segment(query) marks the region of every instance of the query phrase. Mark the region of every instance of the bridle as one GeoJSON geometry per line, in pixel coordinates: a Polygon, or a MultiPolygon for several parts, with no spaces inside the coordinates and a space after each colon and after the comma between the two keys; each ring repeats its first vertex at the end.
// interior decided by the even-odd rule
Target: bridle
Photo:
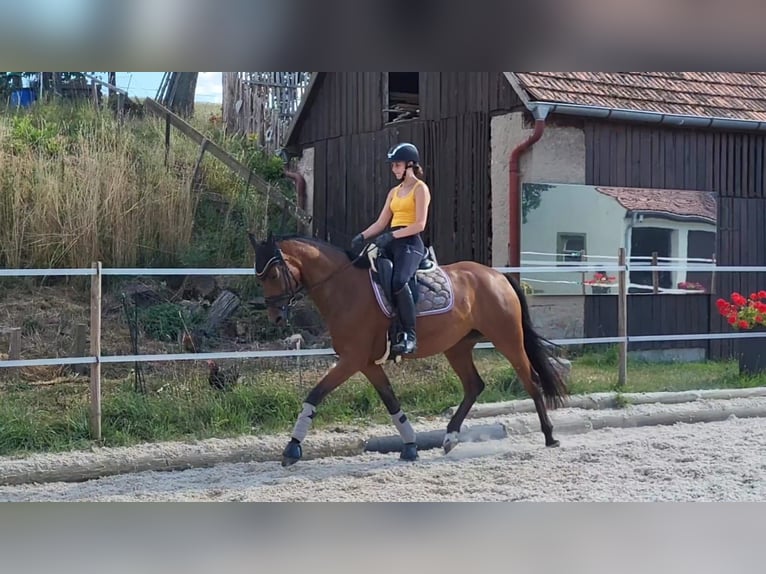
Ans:
{"type": "Polygon", "coordinates": [[[314,289],[328,281],[339,273],[346,270],[367,254],[370,245],[366,245],[358,256],[351,260],[346,264],[332,272],[326,277],[311,286],[307,286],[296,278],[283,256],[282,251],[275,246],[275,254],[267,261],[260,273],[256,271],[255,274],[258,279],[262,279],[275,264],[280,271],[280,276],[283,281],[284,290],[280,294],[263,298],[267,308],[275,309],[285,314],[285,319],[289,319],[289,309],[295,305],[302,297],[298,296],[306,295],[314,289]]]}

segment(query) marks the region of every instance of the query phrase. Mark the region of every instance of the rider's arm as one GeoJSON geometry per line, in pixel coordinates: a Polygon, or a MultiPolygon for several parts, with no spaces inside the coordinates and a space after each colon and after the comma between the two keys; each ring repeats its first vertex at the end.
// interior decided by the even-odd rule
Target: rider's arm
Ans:
{"type": "Polygon", "coordinates": [[[361,233],[367,239],[378,235],[384,231],[391,220],[392,214],[390,207],[393,189],[388,194],[384,206],[381,211],[377,220],[361,233]]]}

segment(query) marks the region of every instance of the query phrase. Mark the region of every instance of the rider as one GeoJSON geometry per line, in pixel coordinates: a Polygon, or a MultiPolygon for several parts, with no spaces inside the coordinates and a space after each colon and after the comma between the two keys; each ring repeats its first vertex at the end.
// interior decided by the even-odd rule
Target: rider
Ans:
{"type": "Polygon", "coordinates": [[[391,148],[386,156],[393,173],[399,183],[389,191],[385,204],[377,220],[366,229],[354,237],[351,244],[352,250],[358,253],[362,248],[367,238],[375,236],[374,244],[389,256],[393,263],[392,290],[395,296],[395,303],[402,328],[391,350],[398,354],[411,354],[417,350],[415,327],[416,311],[409,283],[425,254],[425,247],[420,234],[427,224],[427,212],[431,197],[429,188],[423,180],[423,172],[417,147],[410,143],[399,143],[391,148]],[[385,230],[390,223],[390,230],[385,230]]]}

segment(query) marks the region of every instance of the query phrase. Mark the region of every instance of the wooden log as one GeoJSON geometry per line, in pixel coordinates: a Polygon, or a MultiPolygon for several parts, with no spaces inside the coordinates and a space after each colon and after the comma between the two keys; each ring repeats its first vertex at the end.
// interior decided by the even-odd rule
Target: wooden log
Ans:
{"type": "MultiPolygon", "coordinates": [[[[507,437],[507,432],[504,424],[493,424],[491,425],[480,425],[464,429],[460,434],[459,442],[476,442],[502,439],[507,437]]],[[[373,437],[366,442],[365,447],[366,452],[388,453],[401,451],[403,443],[399,434],[382,437],[373,437]]],[[[416,442],[419,450],[426,450],[442,447],[446,430],[434,430],[436,431],[420,432],[416,434],[416,442]]]]}
{"type": "MultiPolygon", "coordinates": [[[[47,462],[28,463],[23,460],[13,461],[0,471],[0,485],[16,485],[34,483],[63,482],[80,482],[114,475],[150,471],[180,471],[195,468],[211,467],[222,463],[281,462],[283,445],[275,445],[253,438],[230,448],[205,450],[205,446],[193,445],[184,448],[185,452],[166,452],[161,445],[150,445],[147,450],[155,451],[146,454],[126,455],[127,449],[108,449],[113,452],[85,452],[74,460],[65,462],[54,456],[47,462]]],[[[303,461],[327,457],[342,457],[362,454],[365,442],[357,438],[316,444],[308,440],[303,448],[303,461]]]]}
{"type": "Polygon", "coordinates": [[[19,360],[21,352],[21,328],[13,328],[9,330],[9,349],[8,354],[9,360],[19,360]]]}
{"type": "MultiPolygon", "coordinates": [[[[718,389],[674,392],[626,393],[599,393],[584,395],[570,396],[565,401],[564,408],[576,408],[590,410],[617,409],[626,404],[636,405],[649,404],[679,404],[701,400],[727,400],[739,398],[747,398],[766,397],[766,387],[757,387],[741,389],[718,389]]],[[[531,413],[536,411],[532,399],[521,399],[519,400],[490,403],[475,404],[469,412],[466,418],[481,418],[523,413],[531,413]]],[[[445,417],[452,417],[456,411],[457,406],[448,409],[445,413],[445,417]]]]}
{"type": "Polygon", "coordinates": [[[236,312],[240,304],[240,300],[238,296],[230,291],[224,290],[218,296],[212,304],[205,320],[202,326],[202,331],[209,336],[217,332],[220,327],[236,312]]]}

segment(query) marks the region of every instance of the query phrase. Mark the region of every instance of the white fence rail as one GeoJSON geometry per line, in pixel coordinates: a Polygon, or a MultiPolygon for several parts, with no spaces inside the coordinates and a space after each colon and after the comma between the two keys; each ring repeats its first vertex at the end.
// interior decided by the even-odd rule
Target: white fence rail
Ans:
{"type": "MultiPolygon", "coordinates": [[[[12,368],[42,366],[80,365],[85,364],[95,365],[144,362],[159,362],[218,359],[253,359],[287,357],[331,356],[336,354],[333,348],[310,349],[194,353],[122,355],[102,355],[97,353],[90,356],[8,360],[0,361],[0,368],[12,368]]],[[[92,268],[52,269],[0,269],[0,277],[24,277],[91,276],[92,290],[99,295],[91,299],[91,312],[100,310],[101,276],[167,276],[171,275],[254,276],[254,268],[101,268],[100,263],[94,263],[92,268]]],[[[503,274],[519,273],[619,272],[621,278],[621,288],[618,294],[619,314],[626,316],[625,298],[627,286],[626,275],[632,270],[673,270],[751,273],[766,272],[766,266],[723,266],[695,263],[690,264],[660,263],[656,265],[641,263],[629,264],[591,264],[558,266],[552,265],[527,265],[519,267],[493,267],[503,274]]],[[[563,346],[589,344],[620,344],[621,366],[620,381],[624,385],[627,344],[634,342],[677,341],[698,340],[702,341],[744,338],[766,338],[766,333],[750,332],[737,332],[696,334],[628,336],[626,317],[619,324],[617,337],[552,339],[553,343],[563,346]]],[[[100,439],[100,368],[91,369],[91,393],[99,398],[91,403],[91,430],[94,438],[100,439]]],[[[491,342],[478,343],[476,348],[483,349],[495,348],[491,342]]],[[[91,324],[91,339],[96,338],[100,341],[100,324],[95,333],[91,324]]],[[[615,259],[624,260],[623,252],[615,259]]]]}

